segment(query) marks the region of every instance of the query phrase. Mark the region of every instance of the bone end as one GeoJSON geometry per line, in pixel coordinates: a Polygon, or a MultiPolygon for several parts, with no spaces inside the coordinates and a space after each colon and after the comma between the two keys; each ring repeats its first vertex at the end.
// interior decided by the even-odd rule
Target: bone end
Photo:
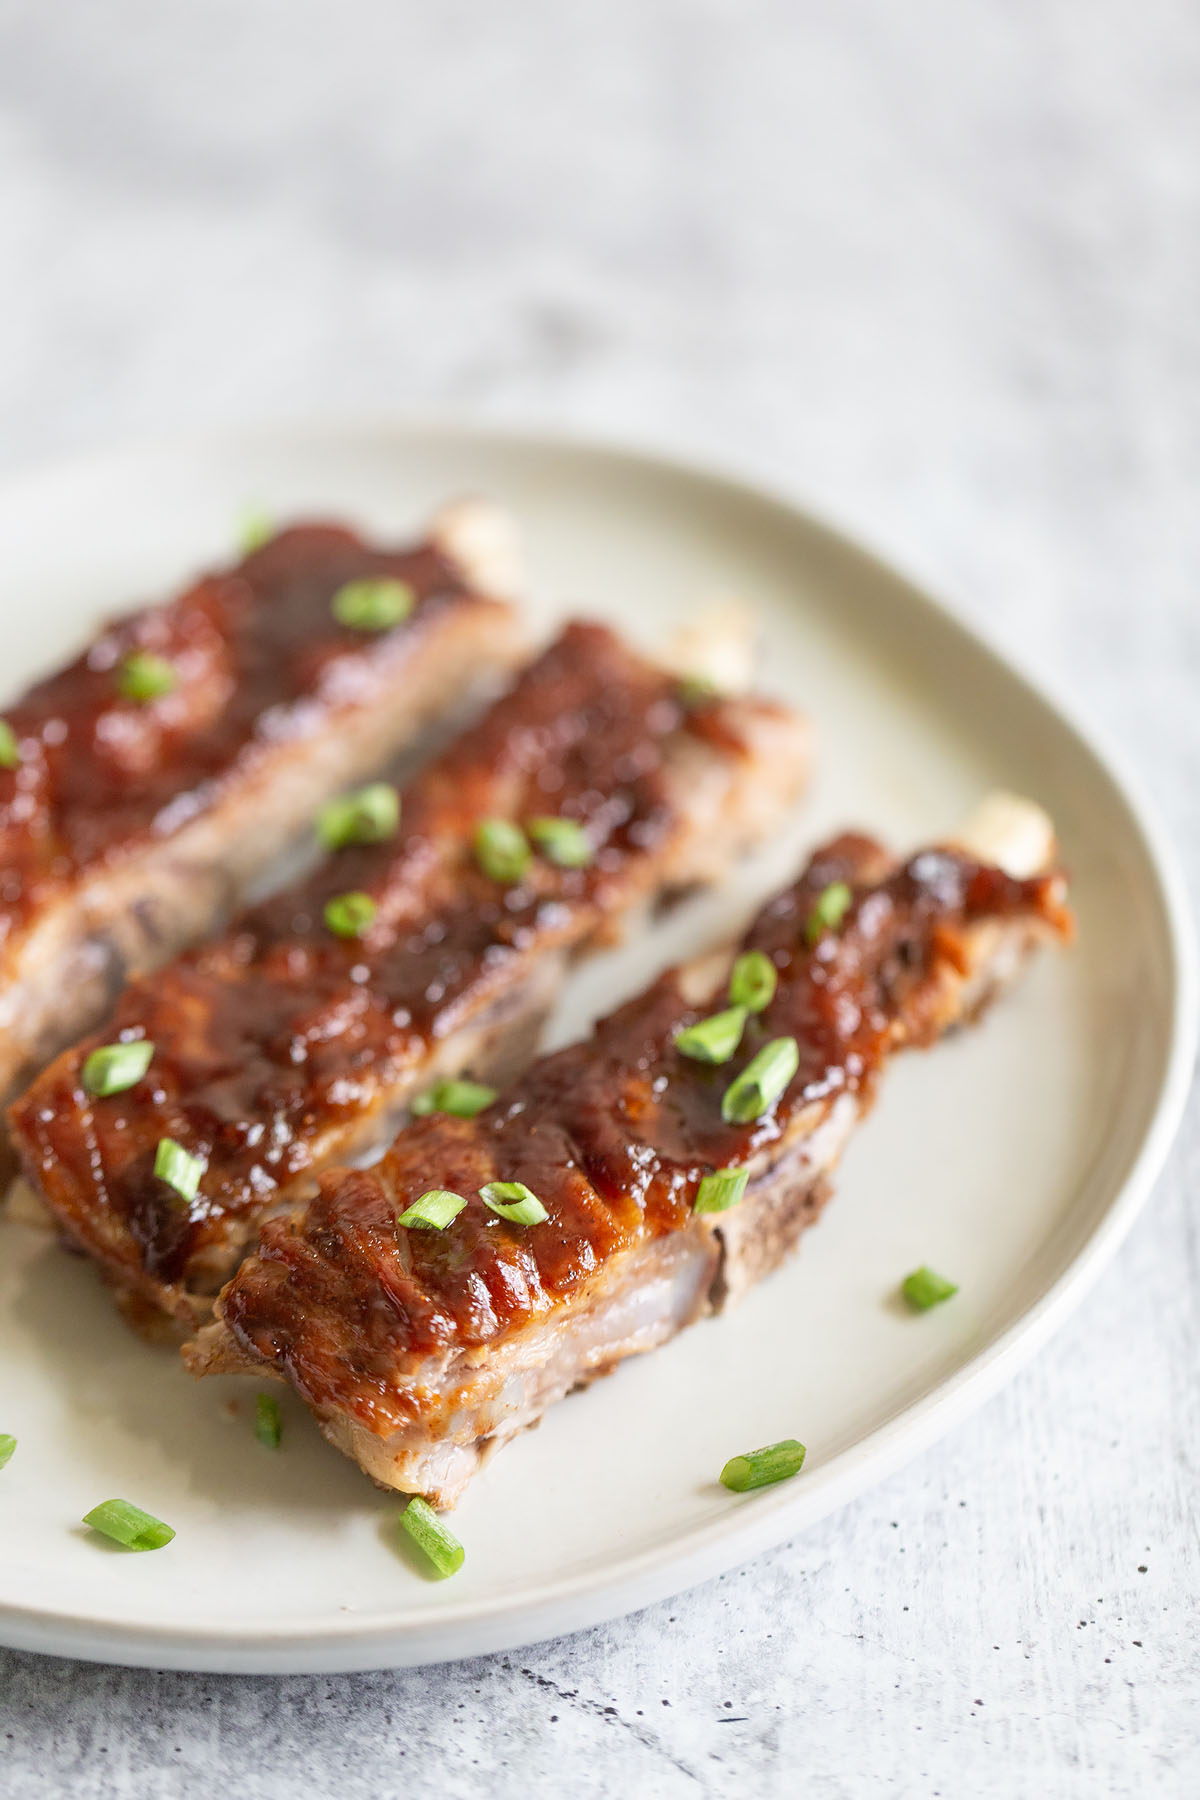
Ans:
{"type": "Polygon", "coordinates": [[[1014,878],[1025,879],[1046,871],[1054,862],[1057,848],[1054,827],[1049,815],[1033,801],[1004,791],[997,791],[987,796],[974,808],[956,835],[955,843],[970,854],[999,867],[1014,878]]]}
{"type": "Polygon", "coordinates": [[[757,621],[753,610],[741,600],[729,599],[708,607],[693,621],[678,628],[673,634],[666,659],[669,666],[682,676],[710,683],[721,694],[741,694],[749,689],[753,681],[757,647],[757,621]]]}
{"type": "Polygon", "coordinates": [[[488,500],[472,497],[450,502],[435,515],[429,532],[433,541],[459,567],[474,586],[497,598],[517,598],[526,587],[525,560],[520,530],[513,516],[504,508],[488,500]]]}

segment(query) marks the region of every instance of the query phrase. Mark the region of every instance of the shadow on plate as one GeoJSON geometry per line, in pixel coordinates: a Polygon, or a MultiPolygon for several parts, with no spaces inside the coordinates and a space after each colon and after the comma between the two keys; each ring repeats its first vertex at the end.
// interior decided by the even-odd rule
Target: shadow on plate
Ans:
{"type": "Polygon", "coordinates": [[[256,1383],[234,1377],[193,1380],[182,1367],[175,1348],[146,1344],[123,1325],[104,1286],[90,1265],[25,1227],[2,1226],[7,1303],[0,1329],[0,1361],[19,1367],[15,1338],[20,1336],[20,1362],[41,1361],[49,1388],[63,1400],[60,1426],[75,1464],[85,1466],[104,1494],[122,1495],[134,1481],[164,1480],[213,1505],[323,1514],[395,1504],[326,1444],[299,1400],[278,1383],[264,1383],[279,1398],[285,1426],[280,1449],[265,1449],[254,1437],[256,1383]]]}

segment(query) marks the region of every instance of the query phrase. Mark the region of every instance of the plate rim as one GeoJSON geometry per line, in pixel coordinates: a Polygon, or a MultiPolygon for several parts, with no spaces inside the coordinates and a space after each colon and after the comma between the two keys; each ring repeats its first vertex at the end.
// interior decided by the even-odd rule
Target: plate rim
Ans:
{"type": "Polygon", "coordinates": [[[612,1575],[591,1566],[570,1576],[546,1579],[520,1596],[464,1601],[415,1626],[396,1615],[362,1619],[325,1613],[273,1627],[267,1622],[171,1627],[0,1601],[0,1642],[14,1649],[163,1669],[266,1674],[345,1672],[426,1664],[510,1649],[594,1625],[663,1600],[785,1541],[896,1470],[984,1404],[1039,1351],[1084,1297],[1115,1254],[1144,1205],[1174,1139],[1190,1089],[1200,1024],[1200,962],[1186,883],[1159,811],[1106,733],[982,625],[966,620],[938,590],[908,574],[850,527],[810,507],[780,483],[715,459],[606,433],[462,419],[448,415],[367,413],[281,417],[129,439],[39,461],[0,474],[0,497],[30,483],[82,475],[123,457],[211,454],[218,445],[337,440],[485,445],[493,452],[570,452],[708,486],[743,504],[771,506],[837,555],[856,558],[939,626],[964,643],[1058,720],[1109,783],[1139,844],[1165,929],[1171,1010],[1157,1095],[1126,1175],[1104,1212],[1055,1279],[997,1337],[802,1484],[783,1486],[689,1529],[679,1551],[652,1546],[623,1558],[612,1575]]]}

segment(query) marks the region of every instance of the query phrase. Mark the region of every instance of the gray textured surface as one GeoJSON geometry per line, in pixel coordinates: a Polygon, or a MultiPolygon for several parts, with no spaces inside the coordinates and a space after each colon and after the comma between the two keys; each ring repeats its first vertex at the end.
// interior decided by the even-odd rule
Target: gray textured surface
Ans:
{"type": "MultiPolygon", "coordinates": [[[[564,422],[708,452],[791,485],[953,595],[1118,735],[1200,875],[1200,308],[1200,16],[1191,0],[918,0],[786,5],[786,0],[620,0],[572,6],[209,1],[202,6],[0,3],[0,465],[134,433],[318,410],[451,408],[469,417],[564,422]]],[[[1200,1786],[1197,1465],[1200,1413],[1196,1204],[1200,1122],[1196,1112],[1119,1264],[1033,1369],[920,1463],[787,1548],[710,1586],[613,1626],[505,1658],[395,1675],[274,1681],[145,1674],[1,1654],[0,1792],[25,1797],[424,1795],[788,1793],[980,1796],[1194,1794],[1200,1786]]]]}

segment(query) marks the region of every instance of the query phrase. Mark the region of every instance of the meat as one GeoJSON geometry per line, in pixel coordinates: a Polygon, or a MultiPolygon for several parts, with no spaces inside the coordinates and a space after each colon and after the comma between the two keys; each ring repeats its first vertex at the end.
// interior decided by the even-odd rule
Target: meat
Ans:
{"type": "MultiPolygon", "coordinates": [[[[765,1009],[750,1017],[731,1061],[701,1063],[676,1046],[678,1033],[725,1005],[729,958],[668,974],[597,1027],[591,1039],[538,1061],[502,1098],[472,1119],[418,1118],[373,1169],[327,1172],[309,1205],[265,1224],[258,1248],[219,1297],[215,1319],[184,1352],[193,1372],[245,1371],[291,1381],[329,1439],[381,1483],[452,1505],[486,1453],[538,1419],[552,1401],[727,1303],[779,1264],[823,1207],[840,1153],[893,1050],[930,1045],[951,1027],[974,1017],[1036,943],[1069,930],[1062,876],[1048,868],[1017,876],[958,847],[927,849],[899,864],[871,839],[844,835],[817,853],[797,883],[764,907],[741,947],[768,957],[778,983],[765,1009]],[[523,1183],[540,1201],[545,1220],[521,1226],[489,1210],[479,1191],[493,1181],[523,1183]],[[744,1095],[748,1064],[772,1044],[788,1044],[781,1090],[768,1079],[748,1109],[725,1097],[735,1082],[744,1095]],[[421,1194],[438,1187],[466,1200],[443,1231],[397,1223],[421,1194]],[[745,1197],[725,1211],[697,1211],[718,1171],[745,1171],[745,1197]]],[[[1049,862],[1043,815],[1012,803],[983,815],[984,835],[1036,843],[1038,863],[1049,862]]]]}
{"type": "Polygon", "coordinates": [[[487,591],[513,574],[504,516],[479,504],[448,509],[424,542],[404,551],[376,547],[339,525],[305,524],[283,531],[228,570],[205,576],[180,596],[110,625],[76,661],[34,686],[7,713],[9,755],[0,774],[0,1098],[15,1091],[49,1057],[102,1016],[124,978],[157,967],[215,926],[243,892],[309,826],[317,803],[407,746],[434,715],[458,704],[463,688],[483,673],[512,666],[521,649],[514,611],[487,591]],[[337,621],[330,603],[344,584],[365,579],[389,580],[411,612],[390,628],[366,631],[337,621]]]}
{"type": "Polygon", "coordinates": [[[134,1315],[159,1311],[190,1325],[204,1316],[265,1214],[310,1191],[316,1170],[384,1146],[414,1090],[464,1070],[493,1079],[523,1060],[568,959],[650,901],[720,873],[737,849],[765,835],[793,804],[807,769],[808,729],[788,711],[758,698],[687,700],[673,674],[638,657],[603,626],[574,624],[404,794],[399,829],[389,841],[339,850],[304,881],[243,915],[223,938],[190,952],[152,979],[131,984],[103,1028],[58,1057],[9,1113],[25,1172],[70,1240],[98,1260],[134,1315]],[[482,820],[532,821],[549,815],[579,834],[590,860],[578,867],[531,854],[519,878],[506,883],[481,866],[475,835],[482,820]],[[126,1091],[98,1100],[84,1090],[83,1067],[97,1045],[144,1039],[155,1046],[145,1075],[126,1091]],[[155,1172],[157,1146],[168,1137],[205,1164],[197,1193],[187,1198],[155,1172]],[[345,893],[367,895],[375,913],[361,937],[340,938],[325,924],[328,902],[345,893]]]}

